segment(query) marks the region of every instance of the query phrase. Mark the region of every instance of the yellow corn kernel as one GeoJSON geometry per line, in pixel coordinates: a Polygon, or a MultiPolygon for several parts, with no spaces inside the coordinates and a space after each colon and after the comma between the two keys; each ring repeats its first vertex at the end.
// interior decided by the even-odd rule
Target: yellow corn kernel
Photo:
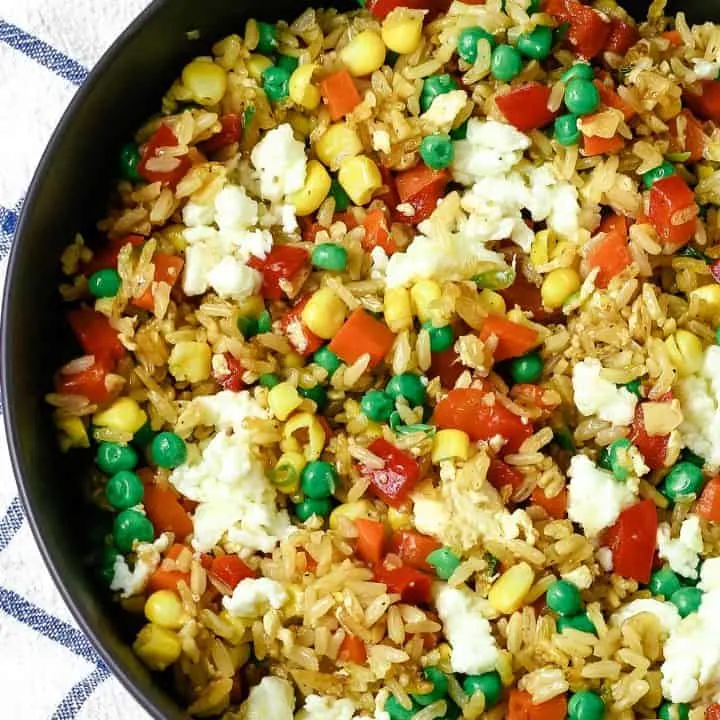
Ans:
{"type": "Polygon", "coordinates": [[[399,7],[394,9],[388,14],[383,22],[381,32],[382,40],[390,50],[399,54],[406,54],[414,52],[419,45],[422,37],[424,11],[399,7]]]}
{"type": "Polygon", "coordinates": [[[345,322],[347,307],[337,294],[331,288],[325,287],[319,289],[312,295],[303,309],[301,315],[302,321],[309,330],[320,338],[329,339],[333,337],[345,322]]]}
{"type": "Polygon", "coordinates": [[[383,181],[379,168],[371,158],[365,155],[360,155],[343,159],[339,166],[338,181],[355,205],[364,205],[370,202],[374,192],[382,187],[383,181]]]}
{"type": "Polygon", "coordinates": [[[227,88],[227,74],[224,69],[210,60],[196,59],[185,66],[182,72],[182,82],[184,86],[190,93],[195,102],[204,106],[216,105],[223,97],[227,88]]]}
{"type": "Polygon", "coordinates": [[[232,615],[226,610],[223,609],[219,615],[222,621],[227,624],[231,631],[227,635],[223,634],[223,639],[234,646],[247,642],[246,635],[246,629],[242,618],[236,617],[232,615]]]}
{"type": "Polygon", "coordinates": [[[413,318],[410,294],[406,288],[399,287],[385,289],[384,302],[384,317],[388,326],[393,332],[397,333],[403,330],[410,329],[413,325],[413,318]]]}
{"type": "Polygon", "coordinates": [[[714,174],[714,170],[712,166],[706,163],[703,163],[697,166],[698,179],[703,180],[710,178],[714,174]]]}
{"type": "Polygon", "coordinates": [[[65,452],[72,448],[89,448],[90,444],[87,430],[81,418],[77,417],[65,417],[56,419],[56,425],[59,431],[59,444],[62,451],[65,452]]]}
{"type": "Polygon", "coordinates": [[[558,268],[550,272],[543,281],[541,288],[541,295],[544,306],[550,309],[560,308],[573,293],[577,292],[581,285],[581,280],[577,271],[572,268],[558,268]]]}
{"type": "Polygon", "coordinates": [[[206,342],[181,341],[173,347],[168,360],[168,368],[170,372],[177,381],[187,381],[193,383],[200,382],[209,378],[211,373],[212,350],[206,342]]]}
{"type": "Polygon", "coordinates": [[[308,110],[313,110],[319,105],[321,98],[321,93],[317,86],[312,84],[312,78],[313,74],[317,68],[317,64],[307,64],[298,66],[290,77],[288,85],[289,96],[293,102],[308,110]]]}
{"type": "Polygon", "coordinates": [[[266,56],[258,54],[251,54],[246,63],[246,67],[251,78],[259,82],[261,81],[263,72],[273,65],[271,59],[266,56]]]}
{"type": "Polygon", "coordinates": [[[330,126],[314,145],[315,153],[322,163],[332,170],[337,170],[344,159],[359,155],[364,147],[356,130],[345,123],[337,123],[330,126]]]}
{"type": "Polygon", "coordinates": [[[237,308],[237,317],[256,317],[262,313],[265,307],[262,297],[258,295],[252,295],[238,302],[236,306],[237,308]]]}
{"type": "Polygon", "coordinates": [[[303,450],[305,458],[309,462],[319,459],[326,442],[326,437],[324,428],[317,416],[307,412],[301,412],[295,414],[288,420],[283,429],[283,435],[285,439],[294,438],[297,431],[304,431],[307,436],[307,441],[304,446],[303,450]]]}
{"type": "Polygon", "coordinates": [[[292,351],[283,356],[281,360],[281,364],[283,368],[288,369],[299,369],[303,367],[305,363],[303,357],[299,353],[292,351]]]}
{"type": "Polygon", "coordinates": [[[403,512],[394,508],[388,508],[388,521],[391,527],[395,531],[409,529],[413,527],[412,516],[409,512],[403,512]]]}
{"type": "Polygon", "coordinates": [[[694,334],[686,330],[682,329],[665,339],[665,344],[671,361],[681,376],[689,375],[698,371],[702,365],[703,359],[703,346],[701,340],[694,334]]]}
{"type": "Polygon", "coordinates": [[[129,397],[121,397],[114,401],[112,405],[105,410],[95,414],[93,417],[93,424],[100,427],[104,427],[114,431],[134,434],[146,423],[148,418],[146,413],[135,400],[129,397]]]}
{"type": "Polygon", "coordinates": [[[470,443],[470,439],[467,433],[461,430],[453,429],[444,429],[437,432],[433,439],[431,459],[433,463],[438,464],[442,461],[454,458],[462,460],[467,460],[469,453],[470,443]]]}
{"type": "Polygon", "coordinates": [[[298,491],[300,484],[300,475],[306,464],[306,460],[304,455],[298,452],[285,452],[279,459],[273,469],[271,476],[272,482],[282,493],[290,495],[294,494],[298,491]]]}
{"type": "Polygon", "coordinates": [[[432,280],[421,280],[413,285],[410,292],[413,310],[414,313],[422,323],[430,320],[434,307],[440,300],[442,296],[442,291],[440,285],[436,282],[432,280]]]}
{"type": "Polygon", "coordinates": [[[504,315],[506,311],[506,304],[504,298],[497,292],[486,288],[481,290],[478,294],[478,299],[482,308],[490,314],[497,315],[504,315]]]}
{"type": "Polygon", "coordinates": [[[555,243],[553,248],[550,254],[550,259],[553,260],[558,258],[562,256],[572,248],[574,254],[574,249],[576,246],[570,241],[566,240],[562,240],[555,243]]]}
{"type": "Polygon", "coordinates": [[[296,136],[304,140],[306,138],[310,135],[314,126],[314,121],[312,117],[296,111],[289,111],[287,115],[287,119],[291,126],[296,136]]]}
{"type": "Polygon", "coordinates": [[[157,591],[151,594],[145,602],[144,611],[146,618],[152,623],[163,628],[174,630],[179,629],[183,624],[185,617],[183,605],[178,596],[174,591],[165,589],[157,591]]]}
{"type": "Polygon", "coordinates": [[[339,53],[340,60],[344,63],[351,75],[358,77],[368,75],[382,67],[385,60],[386,47],[380,34],[374,30],[366,30],[361,32],[351,40],[339,53]]]}
{"type": "Polygon", "coordinates": [[[288,437],[282,438],[279,445],[281,450],[284,452],[291,452],[302,453],[302,447],[296,438],[292,436],[288,437]]]}
{"type": "Polygon", "coordinates": [[[269,390],[268,395],[268,404],[271,411],[275,417],[282,421],[286,420],[301,403],[303,399],[299,394],[296,388],[288,382],[281,382],[269,390]]]}
{"type": "Polygon", "coordinates": [[[133,645],[133,650],[149,669],[159,671],[164,670],[178,659],[181,653],[181,642],[177,634],[167,629],[154,624],[148,624],[140,630],[133,645]]]}
{"type": "Polygon", "coordinates": [[[534,581],[534,572],[528,563],[522,562],[508,569],[492,586],[488,595],[488,599],[493,608],[498,612],[505,614],[513,613],[520,608],[534,581]]]}
{"type": "Polygon", "coordinates": [[[367,518],[372,508],[370,502],[366,500],[360,500],[353,502],[346,502],[336,507],[331,513],[329,517],[329,527],[333,530],[338,530],[340,519],[341,517],[350,521],[354,521],[361,518],[367,518]]]}
{"type": "Polygon", "coordinates": [[[536,234],[531,247],[530,256],[531,261],[534,266],[539,266],[548,263],[552,255],[556,245],[555,234],[550,230],[542,230],[536,234]]]}
{"type": "Polygon", "coordinates": [[[689,293],[691,299],[699,300],[699,308],[698,313],[704,319],[710,321],[715,321],[720,315],[720,284],[713,283],[699,287],[689,293]]]}
{"type": "Polygon", "coordinates": [[[288,202],[295,207],[296,216],[306,216],[316,211],[328,195],[331,185],[331,177],[323,165],[317,160],[311,160],[307,165],[305,183],[301,189],[289,196],[288,202]]]}

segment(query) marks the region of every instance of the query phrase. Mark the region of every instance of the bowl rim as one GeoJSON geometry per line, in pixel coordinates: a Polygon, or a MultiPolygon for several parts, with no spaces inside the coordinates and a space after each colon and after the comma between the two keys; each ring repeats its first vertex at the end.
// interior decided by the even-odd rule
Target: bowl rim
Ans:
{"type": "Polygon", "coordinates": [[[120,660],[100,640],[89,620],[79,608],[74,595],[65,584],[53,561],[51,552],[40,530],[40,524],[26,489],[25,474],[19,450],[19,430],[13,420],[13,409],[18,401],[14,385],[10,380],[14,363],[10,351],[11,339],[7,321],[14,303],[12,290],[19,260],[19,249],[36,199],[41,193],[51,168],[51,163],[63,134],[73,122],[77,111],[86,101],[111,65],[117,61],[132,38],[139,34],[143,26],[160,12],[172,0],[152,0],[113,41],[90,70],[87,78],[74,94],[52,134],[37,166],[25,197],[9,254],[2,297],[2,310],[0,322],[0,388],[4,406],[3,419],[9,456],[14,478],[25,515],[44,563],[59,593],[81,631],[88,637],[99,658],[110,672],[149,715],[159,720],[165,717],[132,679],[120,660]]]}

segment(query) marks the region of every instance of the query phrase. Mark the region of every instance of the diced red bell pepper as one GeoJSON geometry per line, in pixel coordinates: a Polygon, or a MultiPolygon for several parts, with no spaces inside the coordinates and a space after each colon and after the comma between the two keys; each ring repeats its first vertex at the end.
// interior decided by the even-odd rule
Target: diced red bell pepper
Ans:
{"type": "Polygon", "coordinates": [[[704,487],[695,507],[696,514],[705,519],[712,522],[720,522],[720,476],[715,476],[708,481],[704,487]]]}
{"type": "Polygon", "coordinates": [[[513,493],[523,485],[525,480],[524,476],[515,468],[509,465],[498,458],[493,458],[490,462],[487,475],[487,479],[492,486],[499,490],[508,485],[512,488],[513,493]]]}
{"type": "Polygon", "coordinates": [[[225,352],[223,355],[227,368],[227,372],[218,373],[213,372],[214,378],[218,385],[225,390],[236,392],[240,391],[245,385],[242,379],[245,369],[237,358],[229,352],[225,352]]]}
{"type": "Polygon", "coordinates": [[[172,169],[159,171],[149,168],[147,163],[160,157],[160,152],[162,148],[174,147],[178,146],[178,140],[171,129],[164,122],[143,146],[140,151],[141,157],[138,167],[139,174],[148,182],[160,182],[174,188],[185,175],[190,168],[192,163],[188,156],[184,155],[173,158],[174,163],[172,169]]]}
{"type": "Polygon", "coordinates": [[[537,704],[532,704],[532,697],[529,692],[515,689],[510,691],[506,720],[564,720],[567,716],[567,700],[565,695],[558,695],[547,701],[537,704]]]}
{"type": "Polygon", "coordinates": [[[147,594],[151,594],[160,590],[167,590],[176,591],[179,582],[184,581],[189,587],[190,581],[190,573],[177,570],[166,570],[158,567],[150,576],[146,590],[147,594]]]}
{"type": "Polygon", "coordinates": [[[261,272],[263,279],[261,290],[263,297],[276,300],[281,299],[286,292],[287,287],[298,274],[309,270],[310,256],[305,249],[292,246],[275,244],[264,260],[253,256],[248,262],[249,266],[261,272]]]}
{"type": "Polygon", "coordinates": [[[396,210],[395,217],[396,221],[415,225],[430,216],[435,209],[439,200],[443,195],[446,187],[450,180],[450,175],[447,170],[432,170],[424,165],[419,165],[414,168],[399,173],[396,177],[396,186],[399,199],[401,204],[410,204],[415,212],[409,216],[396,210]]]}
{"type": "Polygon", "coordinates": [[[365,644],[362,639],[354,635],[347,633],[340,646],[338,657],[341,662],[352,662],[361,665],[367,660],[367,654],[365,644]]]}
{"type": "Polygon", "coordinates": [[[371,565],[376,565],[380,563],[384,554],[385,538],[385,528],[382,522],[377,521],[365,518],[360,518],[355,521],[355,525],[358,532],[358,537],[356,545],[356,551],[358,556],[371,565]]]}
{"type": "Polygon", "coordinates": [[[86,354],[95,356],[97,361],[104,362],[109,367],[114,367],[115,361],[124,356],[126,351],[118,337],[118,332],[112,328],[107,317],[101,313],[89,308],[74,309],[68,313],[68,320],[76,338],[86,354]]]}
{"type": "Polygon", "coordinates": [[[88,276],[99,270],[104,269],[117,268],[119,254],[121,249],[128,243],[135,247],[142,245],[147,240],[144,236],[136,234],[131,234],[118,238],[112,238],[104,245],[95,251],[91,260],[85,264],[83,271],[88,276]]]}
{"type": "Polygon", "coordinates": [[[229,113],[220,117],[221,130],[199,145],[200,150],[207,155],[212,154],[239,141],[242,134],[242,123],[241,116],[235,113],[229,113]]]}
{"type": "Polygon", "coordinates": [[[658,524],[657,510],[653,501],[648,499],[639,502],[627,508],[621,512],[615,524],[605,532],[602,543],[611,549],[613,558],[613,572],[624,577],[633,579],[646,584],[650,578],[656,546],[656,539],[658,524]]]}
{"type": "Polygon", "coordinates": [[[453,388],[457,380],[466,368],[462,363],[456,351],[452,347],[440,352],[432,353],[431,366],[429,372],[430,378],[438,377],[443,388],[448,389],[453,388]]]}
{"type": "Polygon", "coordinates": [[[388,567],[385,563],[375,568],[375,581],[386,584],[389,593],[400,594],[402,602],[413,604],[423,604],[431,601],[431,591],[432,577],[414,568],[403,565],[399,567],[388,567]]]}
{"type": "Polygon", "coordinates": [[[108,402],[112,396],[106,385],[106,380],[109,370],[105,360],[96,359],[90,367],[80,372],[69,374],[58,373],[55,378],[55,386],[57,393],[84,396],[93,404],[102,404],[108,402]]]}
{"type": "Polygon", "coordinates": [[[713,703],[706,708],[704,720],[720,720],[720,703],[713,703]]]}
{"type": "Polygon", "coordinates": [[[621,55],[625,55],[630,48],[638,41],[640,37],[639,32],[636,26],[625,22],[617,18],[611,18],[611,27],[605,50],[611,52],[621,55]]]}
{"type": "Polygon", "coordinates": [[[397,246],[390,234],[386,213],[380,209],[376,209],[369,212],[366,216],[363,222],[365,233],[362,243],[363,247],[366,251],[370,252],[376,247],[381,247],[388,256],[393,254],[397,250],[397,246]]]}
{"type": "Polygon", "coordinates": [[[553,322],[562,316],[561,312],[546,310],[543,305],[540,288],[535,285],[525,278],[522,273],[518,273],[513,284],[509,287],[499,291],[506,303],[509,309],[511,309],[517,306],[526,311],[532,312],[534,321],[541,323],[553,322]]]}
{"type": "Polygon", "coordinates": [[[478,335],[482,341],[486,341],[492,336],[497,337],[497,344],[494,354],[494,358],[497,362],[524,355],[538,344],[538,334],[536,330],[495,315],[489,315],[484,321],[478,335]]]}
{"type": "Polygon", "coordinates": [[[405,565],[430,573],[434,572],[434,568],[425,560],[429,554],[443,546],[433,538],[412,530],[401,530],[393,533],[390,542],[390,551],[399,556],[405,565]]]}
{"type": "Polygon", "coordinates": [[[328,345],[329,349],[337,355],[347,364],[352,364],[362,355],[366,353],[370,355],[369,367],[373,368],[379,364],[387,354],[392,346],[395,336],[384,323],[375,318],[362,308],[357,308],[349,317],[328,345]]]}
{"type": "MultiPolygon", "coordinates": [[[[184,264],[183,258],[176,255],[172,255],[164,253],[156,253],[153,257],[152,261],[155,267],[154,278],[154,282],[164,282],[172,289],[178,280],[184,264]]],[[[154,309],[154,295],[152,283],[140,297],[133,299],[133,304],[137,307],[152,312],[154,309]]]]}
{"type": "Polygon", "coordinates": [[[662,240],[671,250],[675,250],[684,245],[692,239],[696,231],[698,207],[693,192],[679,175],[676,174],[656,181],[650,191],[649,209],[648,213],[651,223],[662,240]]]}
{"type": "Polygon", "coordinates": [[[600,227],[600,232],[607,233],[604,238],[592,246],[587,256],[587,261],[590,268],[600,268],[595,283],[598,288],[606,288],[612,278],[616,276],[632,263],[632,258],[628,245],[628,234],[627,219],[619,215],[612,215],[605,219],[600,227]]]}
{"type": "Polygon", "coordinates": [[[352,111],[361,101],[361,97],[350,74],[345,68],[326,77],[320,84],[320,90],[323,97],[328,106],[330,117],[333,122],[339,120],[352,111]]]}
{"type": "MultiPolygon", "coordinates": [[[[612,138],[604,138],[597,136],[582,136],[582,154],[587,157],[616,153],[622,150],[625,145],[625,140],[621,135],[616,133],[612,138]]],[[[593,116],[586,116],[585,120],[591,121],[593,116]]]]}
{"type": "Polygon", "coordinates": [[[495,436],[502,436],[506,441],[505,449],[509,452],[516,452],[523,441],[533,433],[533,425],[510,411],[490,392],[475,388],[459,388],[451,390],[437,405],[434,414],[435,422],[440,428],[451,428],[463,430],[475,441],[482,440],[489,440],[495,436]]]}
{"type": "Polygon", "coordinates": [[[169,487],[162,487],[158,485],[150,484],[145,486],[143,500],[145,510],[157,534],[165,532],[172,532],[177,540],[183,540],[193,532],[193,523],[188,514],[182,506],[176,493],[169,487]]]}
{"type": "Polygon", "coordinates": [[[601,53],[607,46],[612,28],[611,22],[606,16],[591,8],[575,0],[550,0],[545,3],[545,10],[558,20],[569,24],[567,39],[578,55],[586,59],[592,59],[601,53]]]}
{"type": "Polygon", "coordinates": [[[558,494],[552,497],[548,496],[543,489],[539,487],[535,487],[531,495],[531,502],[541,507],[552,517],[556,519],[560,519],[566,517],[567,511],[568,494],[566,489],[561,490],[558,494]]]}
{"type": "Polygon", "coordinates": [[[361,472],[369,477],[371,491],[392,507],[400,507],[406,502],[420,479],[420,467],[418,462],[409,454],[397,448],[383,438],[378,438],[369,446],[369,450],[384,461],[384,468],[369,468],[365,466],[360,466],[361,472]]]}
{"type": "Polygon", "coordinates": [[[661,33],[661,37],[662,37],[669,41],[671,47],[680,47],[683,45],[682,36],[678,30],[670,30],[661,33]]]}
{"type": "Polygon", "coordinates": [[[675,152],[690,152],[688,162],[698,162],[702,160],[705,146],[705,135],[701,124],[690,110],[684,109],[680,114],[668,121],[670,133],[670,151],[675,152]]]}
{"type": "Polygon", "coordinates": [[[508,122],[519,130],[525,132],[547,126],[553,121],[557,114],[548,108],[551,91],[550,87],[536,82],[531,82],[522,86],[514,88],[508,92],[495,98],[496,104],[508,122]]]}
{"type": "Polygon", "coordinates": [[[616,109],[621,111],[626,122],[632,119],[636,114],[635,109],[623,100],[613,87],[610,86],[600,79],[597,79],[593,82],[599,93],[601,102],[604,107],[616,109]]]}
{"type": "Polygon", "coordinates": [[[702,80],[701,85],[702,92],[699,95],[688,91],[684,94],[684,100],[687,105],[695,114],[704,119],[711,120],[717,124],[720,124],[720,81],[716,80],[702,80]]]}
{"type": "Polygon", "coordinates": [[[366,7],[376,18],[382,20],[394,9],[398,7],[404,7],[413,9],[428,10],[430,11],[435,9],[435,0],[368,0],[366,7]]]}
{"type": "Polygon", "coordinates": [[[213,558],[211,567],[209,573],[212,578],[228,588],[231,593],[243,579],[255,578],[257,574],[237,555],[226,555],[213,558]]]}
{"type": "Polygon", "coordinates": [[[658,470],[666,467],[667,462],[669,435],[652,436],[648,435],[644,424],[643,403],[639,403],[636,408],[631,430],[629,437],[632,443],[637,447],[643,458],[647,466],[653,470],[658,470]]]}
{"type": "Polygon", "coordinates": [[[281,321],[281,326],[282,330],[295,350],[300,354],[305,357],[317,351],[324,343],[323,339],[311,332],[304,324],[301,317],[302,311],[308,301],[310,296],[308,296],[302,299],[286,312],[281,321]]]}

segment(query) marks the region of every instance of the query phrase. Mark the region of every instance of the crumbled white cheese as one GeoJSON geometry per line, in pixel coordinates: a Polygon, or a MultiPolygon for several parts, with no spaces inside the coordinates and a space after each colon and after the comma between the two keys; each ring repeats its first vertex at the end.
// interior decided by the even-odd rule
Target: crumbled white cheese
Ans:
{"type": "Polygon", "coordinates": [[[626,388],[617,386],[613,383],[601,377],[602,363],[594,358],[587,358],[576,364],[573,369],[572,379],[575,402],[576,406],[582,415],[587,416],[596,415],[601,419],[616,425],[627,425],[632,422],[637,402],[637,396],[626,388]]]}
{"type": "Polygon", "coordinates": [[[322,696],[311,694],[306,697],[304,706],[297,714],[295,720],[353,720],[355,711],[355,705],[350,699],[344,698],[340,699],[332,697],[322,696]]]}
{"type": "Polygon", "coordinates": [[[706,60],[701,58],[693,58],[692,61],[694,65],[693,71],[698,78],[709,80],[716,80],[720,74],[720,62],[706,60]]]}
{"type": "Polygon", "coordinates": [[[583,590],[590,588],[593,582],[593,576],[591,570],[586,566],[578,566],[580,567],[562,574],[562,579],[573,584],[580,589],[583,590]]]}
{"type": "Polygon", "coordinates": [[[170,482],[181,494],[199,503],[194,515],[193,547],[201,551],[207,551],[222,540],[230,551],[245,554],[254,550],[270,552],[280,540],[289,534],[291,526],[286,512],[278,509],[276,502],[276,491],[265,476],[262,463],[253,453],[252,434],[245,426],[245,418],[264,418],[268,415],[247,391],[236,393],[224,391],[213,396],[196,398],[192,403],[203,424],[214,425],[219,432],[208,441],[202,442],[200,457],[193,457],[199,453],[189,453],[188,461],[174,470],[170,476],[170,482]]]}
{"type": "Polygon", "coordinates": [[[222,603],[224,608],[232,615],[236,617],[253,618],[262,617],[269,608],[280,609],[287,600],[287,593],[281,583],[265,577],[258,578],[247,578],[240,581],[233,591],[232,596],[224,597],[222,603]]]}
{"type": "Polygon", "coordinates": [[[428,110],[420,116],[420,120],[424,122],[431,130],[438,132],[447,132],[451,129],[454,122],[460,112],[466,105],[468,100],[468,96],[466,91],[458,89],[438,95],[434,98],[428,110]]]}
{"type": "Polygon", "coordinates": [[[152,543],[138,543],[135,549],[136,557],[134,567],[131,571],[124,557],[118,554],[115,559],[113,567],[113,577],[109,588],[113,591],[120,591],[122,597],[126,598],[137,595],[143,592],[150,577],[160,564],[161,554],[169,547],[169,536],[164,532],[152,543]]]}
{"type": "Polygon", "coordinates": [[[384,279],[389,261],[389,257],[383,247],[375,246],[370,252],[372,263],[370,273],[370,277],[375,280],[380,279],[384,279]]]}
{"type": "Polygon", "coordinates": [[[217,293],[220,297],[238,299],[249,297],[259,290],[261,278],[257,271],[249,267],[242,261],[232,256],[225,256],[206,273],[207,282],[217,293]]]}
{"type": "Polygon", "coordinates": [[[702,367],[699,372],[679,379],[673,389],[679,399],[684,418],[679,430],[683,444],[704,459],[707,465],[715,469],[720,467],[720,346],[712,345],[706,349],[702,367]]]}
{"type": "Polygon", "coordinates": [[[642,613],[649,613],[656,617],[659,625],[667,635],[676,629],[681,619],[677,608],[671,602],[664,602],[654,599],[638,599],[632,601],[622,607],[611,616],[610,623],[620,626],[628,619],[642,613]]]}
{"type": "Polygon", "coordinates": [[[700,560],[700,554],[703,549],[703,542],[699,516],[691,514],[683,521],[678,538],[671,538],[671,529],[668,523],[661,523],[657,531],[657,538],[658,550],[660,558],[667,560],[671,570],[684,577],[694,579],[698,577],[698,567],[700,560]]]}
{"type": "Polygon", "coordinates": [[[572,521],[582,525],[587,536],[595,537],[604,529],[613,525],[622,510],[636,501],[639,483],[638,477],[631,476],[625,481],[617,481],[612,473],[597,467],[587,456],[580,454],[572,458],[568,472],[570,478],[568,500],[568,516],[572,521]]]}
{"type": "Polygon", "coordinates": [[[612,551],[609,547],[603,546],[596,551],[595,556],[598,563],[605,572],[612,572],[613,568],[613,560],[612,551]]]}
{"type": "Polygon", "coordinates": [[[700,573],[701,578],[697,587],[702,591],[706,593],[715,590],[720,590],[720,557],[707,558],[703,563],[700,573]]]}
{"type": "Polygon", "coordinates": [[[259,175],[262,198],[277,202],[301,189],[305,183],[307,160],[304,144],[294,138],[292,127],[288,123],[284,123],[266,133],[262,140],[256,144],[251,153],[251,161],[259,175]]]}
{"type": "Polygon", "coordinates": [[[284,679],[272,676],[267,676],[250,689],[249,696],[240,708],[240,719],[245,720],[293,720],[294,715],[295,699],[294,689],[290,682],[284,679]]]}
{"type": "Polygon", "coordinates": [[[483,614],[483,605],[488,602],[465,586],[455,588],[443,583],[436,591],[435,597],[437,612],[443,624],[444,633],[451,647],[451,668],[455,672],[477,675],[494,670],[499,658],[498,647],[492,634],[490,624],[483,614]]]}
{"type": "Polygon", "coordinates": [[[386,130],[379,129],[373,131],[371,136],[373,149],[376,151],[389,154],[391,150],[391,138],[389,134],[386,130]]]}

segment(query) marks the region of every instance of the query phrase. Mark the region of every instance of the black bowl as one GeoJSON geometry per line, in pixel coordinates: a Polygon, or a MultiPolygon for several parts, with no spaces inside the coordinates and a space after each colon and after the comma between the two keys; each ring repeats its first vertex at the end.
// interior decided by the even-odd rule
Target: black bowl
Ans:
{"type": "MultiPolygon", "coordinates": [[[[19,488],[32,529],[52,575],[70,609],[107,664],[147,710],[157,718],[188,718],[167,686],[152,677],[127,646],[133,637],[122,615],[93,580],[83,559],[88,545],[74,459],[57,452],[50,413],[43,399],[56,368],[70,357],[69,339],[57,294],[59,255],[77,231],[92,236],[96,219],[102,216],[106,197],[116,171],[118,150],[145,118],[157,111],[159,100],[185,62],[195,55],[205,53],[213,41],[226,34],[243,31],[245,20],[254,14],[264,20],[291,19],[312,3],[289,0],[269,0],[261,10],[239,0],[156,0],[112,46],[80,89],[50,142],[30,189],[15,238],[5,289],[2,320],[2,387],[7,435],[19,488]]],[[[720,18],[720,0],[681,0],[675,5],[695,21],[720,18]]],[[[649,2],[631,0],[624,5],[638,17],[649,2]]],[[[348,8],[352,0],[325,3],[348,8]]]]}

